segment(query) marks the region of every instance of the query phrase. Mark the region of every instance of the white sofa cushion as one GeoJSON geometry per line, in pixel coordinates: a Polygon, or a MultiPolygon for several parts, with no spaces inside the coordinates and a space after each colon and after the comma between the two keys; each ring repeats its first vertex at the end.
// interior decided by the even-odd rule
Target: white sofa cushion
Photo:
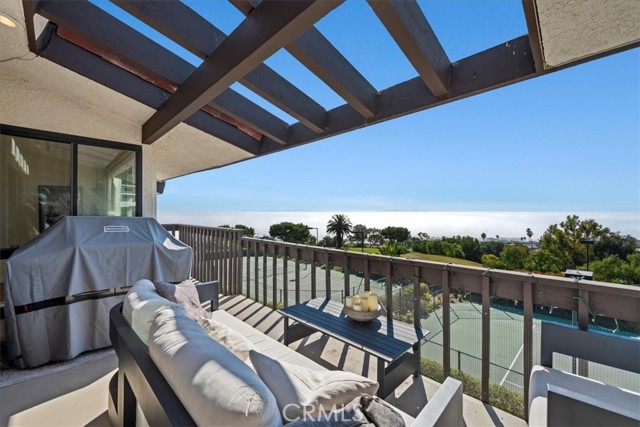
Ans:
{"type": "Polygon", "coordinates": [[[541,366],[534,366],[530,378],[529,403],[529,426],[547,426],[547,409],[549,385],[576,392],[581,395],[575,397],[581,401],[583,396],[591,397],[600,402],[602,407],[610,411],[628,416],[635,414],[640,420],[640,394],[590,379],[555,369],[541,366]]]}
{"type": "Polygon", "coordinates": [[[319,371],[281,361],[275,360],[263,354],[252,350],[250,354],[250,359],[256,371],[275,396],[278,405],[285,421],[291,421],[302,418],[306,415],[315,416],[328,413],[335,409],[347,404],[362,394],[374,395],[379,386],[377,382],[368,378],[350,372],[340,371],[319,371]]]}
{"type": "Polygon", "coordinates": [[[135,283],[127,293],[124,299],[123,310],[123,316],[127,321],[141,341],[146,345],[148,340],[150,327],[157,314],[161,309],[169,307],[177,307],[177,305],[160,296],[156,291],[153,283],[148,280],[143,279],[135,283]]]}
{"type": "Polygon", "coordinates": [[[253,344],[255,350],[277,360],[291,363],[306,367],[318,371],[327,371],[328,369],[268,336],[257,329],[253,327],[223,310],[217,310],[212,313],[211,318],[230,327],[232,329],[241,334],[253,344]]]}
{"type": "Polygon", "coordinates": [[[223,345],[242,360],[245,361],[249,358],[249,353],[254,347],[252,343],[240,333],[234,330],[230,327],[209,317],[203,317],[199,319],[199,323],[204,329],[207,335],[223,345]]]}
{"type": "Polygon", "coordinates": [[[260,378],[241,360],[219,343],[207,336],[202,327],[187,316],[183,311],[170,308],[165,308],[160,310],[153,322],[148,344],[151,358],[172,388],[197,425],[218,426],[281,426],[282,422],[274,396],[260,378]]]}

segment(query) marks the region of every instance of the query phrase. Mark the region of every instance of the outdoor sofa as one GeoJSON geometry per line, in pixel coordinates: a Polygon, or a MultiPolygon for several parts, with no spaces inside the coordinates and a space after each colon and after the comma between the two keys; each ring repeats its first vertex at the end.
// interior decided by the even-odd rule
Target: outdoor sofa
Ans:
{"type": "MultiPolygon", "coordinates": [[[[634,373],[636,383],[640,372],[640,340],[591,330],[582,330],[577,327],[543,321],[541,336],[541,365],[534,366],[530,377],[529,400],[529,425],[537,427],[548,426],[636,426],[640,426],[640,394],[600,381],[566,372],[553,367],[553,354],[559,354],[597,363],[606,367],[590,365],[588,369],[599,370],[601,376],[611,375],[610,367],[634,373]]],[[[631,375],[618,371],[616,375],[631,375]]]]}
{"type": "MultiPolygon", "coordinates": [[[[211,339],[209,332],[189,316],[189,309],[160,296],[151,281],[141,280],[132,287],[122,303],[114,307],[110,313],[110,337],[119,360],[119,370],[110,381],[109,394],[109,417],[113,426],[136,425],[281,426],[291,420],[301,408],[293,407],[294,413],[285,418],[273,393],[287,387],[286,376],[278,372],[280,365],[295,369],[306,369],[307,380],[312,389],[319,384],[313,382],[324,376],[338,376],[340,384],[356,384],[347,392],[374,395],[378,385],[374,380],[341,371],[330,371],[222,310],[218,310],[218,284],[214,282],[196,286],[199,301],[211,301],[212,311],[209,315],[223,331],[231,332],[231,344],[224,338],[211,339]],[[236,333],[240,333],[251,346],[250,357],[243,361],[242,343],[233,342],[236,333]],[[347,376],[343,382],[341,375],[347,376]]],[[[462,383],[452,378],[447,379],[415,419],[402,411],[392,407],[402,418],[407,426],[464,426],[462,411],[462,383]]],[[[321,411],[316,419],[334,420],[321,411]]],[[[376,405],[391,406],[375,399],[376,405]]],[[[308,418],[298,417],[292,420],[301,422],[308,418]]],[[[320,401],[326,404],[326,395],[320,401]]]]}

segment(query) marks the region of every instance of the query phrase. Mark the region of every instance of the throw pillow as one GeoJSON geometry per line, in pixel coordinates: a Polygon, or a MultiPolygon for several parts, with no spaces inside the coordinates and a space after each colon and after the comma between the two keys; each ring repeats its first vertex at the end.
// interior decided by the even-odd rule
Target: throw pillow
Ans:
{"type": "Polygon", "coordinates": [[[169,300],[178,304],[184,309],[188,316],[197,322],[200,318],[209,316],[207,312],[201,305],[196,288],[192,281],[186,280],[177,285],[162,281],[158,281],[154,282],[155,288],[159,295],[169,300]]]}
{"type": "Polygon", "coordinates": [[[252,349],[250,353],[250,359],[257,373],[273,393],[284,420],[289,421],[300,419],[306,416],[315,416],[330,412],[340,405],[344,405],[364,393],[375,394],[379,386],[377,382],[368,378],[348,372],[340,371],[318,371],[285,362],[280,362],[252,349]]]}
{"type": "Polygon", "coordinates": [[[199,322],[209,336],[223,345],[232,352],[238,356],[241,360],[246,361],[249,356],[249,352],[254,348],[252,343],[243,335],[224,324],[207,317],[199,318],[199,322]]]}

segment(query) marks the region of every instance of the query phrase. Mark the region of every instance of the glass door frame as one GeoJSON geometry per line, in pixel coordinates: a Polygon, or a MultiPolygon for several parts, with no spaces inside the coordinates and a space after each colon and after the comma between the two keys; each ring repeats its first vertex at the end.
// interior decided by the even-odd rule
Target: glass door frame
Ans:
{"type": "Polygon", "coordinates": [[[71,144],[71,200],[72,204],[71,209],[71,215],[77,215],[78,209],[78,148],[80,145],[91,146],[131,151],[135,153],[135,178],[136,194],[135,199],[136,205],[135,212],[135,216],[142,216],[142,184],[143,180],[142,173],[142,145],[137,145],[65,134],[32,129],[0,124],[0,133],[4,135],[49,141],[63,143],[71,144]]]}

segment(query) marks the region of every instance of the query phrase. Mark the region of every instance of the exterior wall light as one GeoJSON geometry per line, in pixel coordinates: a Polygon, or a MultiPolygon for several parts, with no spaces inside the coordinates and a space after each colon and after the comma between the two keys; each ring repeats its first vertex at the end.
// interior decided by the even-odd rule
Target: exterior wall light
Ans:
{"type": "Polygon", "coordinates": [[[16,22],[11,18],[1,13],[0,14],[0,24],[1,24],[10,28],[15,28],[16,26],[16,22]]]}

